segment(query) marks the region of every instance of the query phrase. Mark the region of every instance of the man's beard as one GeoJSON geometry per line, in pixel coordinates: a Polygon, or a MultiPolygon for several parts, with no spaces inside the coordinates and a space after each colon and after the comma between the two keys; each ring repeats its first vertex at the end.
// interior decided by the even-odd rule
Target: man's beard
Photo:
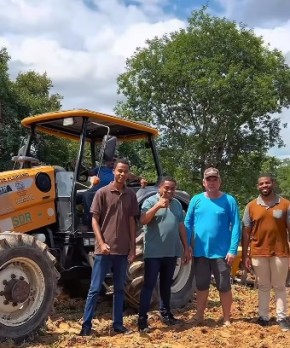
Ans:
{"type": "Polygon", "coordinates": [[[261,195],[266,197],[270,195],[272,192],[272,190],[268,190],[265,192],[264,193],[262,189],[260,192],[261,195]]]}

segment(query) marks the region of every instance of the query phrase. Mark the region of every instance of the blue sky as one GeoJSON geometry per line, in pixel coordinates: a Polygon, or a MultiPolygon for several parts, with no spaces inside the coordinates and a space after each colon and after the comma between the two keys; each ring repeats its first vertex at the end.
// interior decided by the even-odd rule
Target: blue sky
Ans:
{"type": "MultiPolygon", "coordinates": [[[[124,71],[126,58],[130,57],[137,47],[142,47],[147,39],[162,35],[185,27],[192,11],[206,4],[210,13],[240,22],[244,22],[273,47],[280,49],[285,56],[286,62],[290,65],[290,0],[284,0],[109,0],[0,0],[0,47],[5,46],[11,56],[10,71],[12,79],[21,71],[35,70],[40,73],[46,72],[53,82],[54,90],[64,96],[63,108],[86,108],[111,113],[118,99],[116,80],[117,76],[124,71]]],[[[290,137],[288,128],[281,133],[287,146],[282,149],[274,149],[269,153],[281,157],[290,157],[290,137]]],[[[290,112],[286,109],[281,116],[284,123],[290,121],[290,112]]]]}

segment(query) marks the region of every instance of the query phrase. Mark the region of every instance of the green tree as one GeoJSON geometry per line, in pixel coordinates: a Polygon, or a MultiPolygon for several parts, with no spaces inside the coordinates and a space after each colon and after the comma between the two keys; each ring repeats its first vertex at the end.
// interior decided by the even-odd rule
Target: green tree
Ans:
{"type": "Polygon", "coordinates": [[[5,151],[5,146],[6,140],[5,133],[6,135],[5,128],[5,124],[4,120],[7,116],[6,115],[10,111],[7,105],[7,100],[11,99],[12,89],[12,84],[9,78],[8,63],[10,58],[6,49],[1,47],[0,52],[0,155],[1,153],[0,160],[1,162],[5,163],[5,160],[3,158],[5,151]]]}
{"type": "MultiPolygon", "coordinates": [[[[8,65],[10,58],[6,49],[2,48],[0,52],[0,137],[1,141],[0,146],[1,155],[0,162],[0,169],[3,170],[12,168],[11,156],[17,153],[26,134],[25,130],[21,125],[21,121],[24,117],[35,114],[46,112],[59,110],[61,106],[61,101],[62,97],[58,94],[51,94],[50,91],[53,86],[52,81],[47,77],[46,73],[41,74],[31,71],[24,73],[20,73],[17,77],[15,81],[10,80],[8,65]]],[[[41,137],[40,145],[45,142],[49,144],[46,150],[46,163],[63,164],[59,162],[66,160],[68,143],[61,139],[55,139],[49,142],[49,137],[41,137]]]]}
{"type": "Polygon", "coordinates": [[[280,164],[277,169],[277,182],[279,186],[281,196],[290,200],[290,159],[285,159],[280,162],[280,164]]]}
{"type": "MultiPolygon", "coordinates": [[[[159,144],[165,165],[178,174],[186,186],[190,185],[190,180],[201,177],[201,172],[209,165],[217,166],[221,171],[224,178],[233,178],[237,185],[241,172],[235,169],[241,169],[240,162],[246,164],[249,157],[252,167],[242,173],[247,183],[247,178],[260,170],[262,161],[268,149],[275,145],[284,146],[279,132],[283,126],[279,117],[273,115],[282,111],[284,107],[288,107],[290,100],[290,71],[281,52],[275,49],[271,50],[263,41],[244,25],[209,15],[204,8],[194,12],[189,19],[187,28],[147,41],[146,48],[138,48],[131,58],[127,59],[125,72],[118,77],[119,90],[126,98],[117,105],[116,112],[129,118],[145,120],[157,126],[161,132],[159,144]]],[[[231,183],[229,187],[235,188],[234,193],[240,193],[238,186],[231,183]]]]}
{"type": "Polygon", "coordinates": [[[271,156],[267,156],[264,161],[261,168],[261,173],[270,173],[273,177],[275,180],[275,191],[279,194],[285,198],[290,199],[290,159],[287,159],[281,160],[275,157],[271,156]]]}

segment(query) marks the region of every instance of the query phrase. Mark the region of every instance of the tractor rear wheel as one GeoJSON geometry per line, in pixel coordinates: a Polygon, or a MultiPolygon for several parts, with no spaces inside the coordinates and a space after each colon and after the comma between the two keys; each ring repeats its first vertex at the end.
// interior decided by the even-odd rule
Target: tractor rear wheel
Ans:
{"type": "MultiPolygon", "coordinates": [[[[184,307],[193,297],[194,293],[194,281],[193,264],[191,262],[186,265],[182,265],[180,257],[178,258],[171,288],[171,305],[172,309],[184,307]]],[[[144,233],[140,233],[136,240],[136,260],[129,266],[127,274],[127,281],[125,289],[127,303],[132,307],[138,309],[141,290],[143,285],[144,277],[143,243],[144,233]]],[[[152,296],[151,303],[152,308],[156,307],[159,302],[159,296],[158,285],[157,285],[152,296]]]]}

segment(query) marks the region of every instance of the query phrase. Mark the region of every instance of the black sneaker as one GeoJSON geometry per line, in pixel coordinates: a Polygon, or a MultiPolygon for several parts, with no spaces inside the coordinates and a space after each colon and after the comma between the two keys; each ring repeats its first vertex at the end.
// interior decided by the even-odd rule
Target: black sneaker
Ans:
{"type": "Polygon", "coordinates": [[[91,329],[86,327],[82,327],[81,332],[80,330],[79,336],[90,336],[91,334],[91,329]]]}
{"type": "Polygon", "coordinates": [[[261,317],[259,317],[257,321],[257,324],[264,327],[269,325],[269,321],[264,319],[261,317]]]}
{"type": "Polygon", "coordinates": [[[114,327],[113,330],[115,333],[120,334],[124,334],[128,335],[132,333],[132,330],[127,329],[125,326],[121,326],[119,327],[114,327]]]}
{"type": "Polygon", "coordinates": [[[172,326],[170,325],[175,325],[180,321],[174,317],[172,313],[167,314],[169,315],[161,315],[161,318],[163,322],[167,325],[172,326]]]}
{"type": "Polygon", "coordinates": [[[145,332],[149,332],[150,330],[149,326],[148,325],[147,318],[143,317],[139,317],[138,320],[138,331],[145,332]]]}
{"type": "Polygon", "coordinates": [[[290,330],[290,328],[289,324],[286,319],[282,319],[277,321],[279,326],[281,330],[281,331],[285,332],[290,330]]]}

